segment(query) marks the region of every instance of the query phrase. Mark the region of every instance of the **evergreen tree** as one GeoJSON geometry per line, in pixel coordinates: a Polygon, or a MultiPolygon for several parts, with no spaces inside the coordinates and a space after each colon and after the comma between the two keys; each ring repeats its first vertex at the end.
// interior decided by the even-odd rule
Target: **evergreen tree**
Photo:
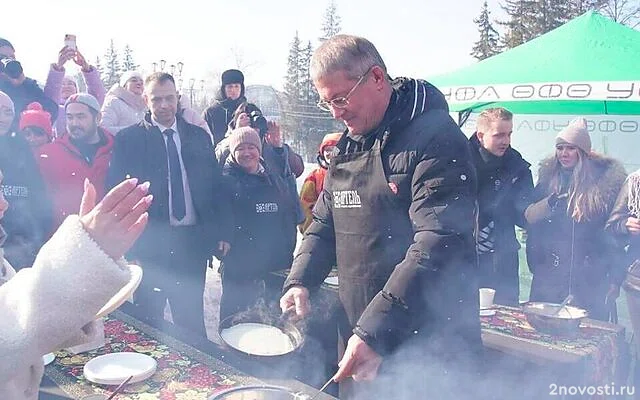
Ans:
{"type": "Polygon", "coordinates": [[[107,50],[104,56],[104,76],[103,80],[105,84],[105,87],[109,88],[115,84],[118,83],[121,75],[121,70],[118,51],[116,50],[113,39],[111,39],[109,48],[107,50]]]}
{"type": "Polygon", "coordinates": [[[299,69],[301,92],[301,102],[306,105],[313,105],[315,96],[313,95],[314,87],[310,74],[310,65],[313,49],[311,42],[308,40],[307,46],[300,49],[299,65],[299,69]]]}
{"type": "Polygon", "coordinates": [[[123,56],[122,63],[122,72],[132,71],[136,70],[140,66],[135,63],[133,56],[133,51],[128,44],[124,47],[122,58],[123,56]]]}
{"type": "Polygon", "coordinates": [[[320,37],[320,41],[324,41],[338,34],[341,30],[341,19],[337,12],[337,7],[334,0],[330,0],[325,12],[323,19],[322,30],[322,36],[320,37]]]}
{"type": "Polygon", "coordinates": [[[569,14],[570,16],[571,4],[566,0],[540,0],[537,2],[538,10],[538,14],[535,37],[542,35],[562,25],[570,20],[569,14]]]}
{"type": "Polygon", "coordinates": [[[79,71],[73,75],[73,80],[76,84],[79,93],[85,93],[88,91],[84,77],[83,72],[79,71]]]}
{"type": "Polygon", "coordinates": [[[508,21],[499,23],[508,29],[503,38],[503,45],[507,48],[513,48],[530,40],[538,36],[539,29],[537,28],[538,22],[538,7],[535,0],[506,0],[504,5],[500,5],[509,17],[508,21]]]}
{"type": "Polygon", "coordinates": [[[477,59],[482,60],[490,57],[500,52],[499,39],[499,35],[493,26],[490,20],[490,10],[489,12],[487,1],[485,1],[482,7],[481,12],[478,18],[474,19],[474,23],[478,24],[478,30],[480,34],[480,38],[475,43],[472,49],[471,55],[477,59]]]}
{"type": "Polygon", "coordinates": [[[106,88],[107,86],[106,85],[104,71],[101,60],[99,56],[97,56],[96,59],[94,67],[95,67],[99,74],[100,78],[105,86],[106,88]]]}
{"type": "Polygon", "coordinates": [[[283,127],[290,137],[294,137],[294,141],[300,141],[299,135],[301,122],[297,115],[302,102],[301,95],[302,91],[301,82],[301,73],[300,69],[301,63],[301,43],[297,30],[291,43],[288,57],[287,70],[284,87],[286,102],[286,107],[283,118],[283,127]]]}
{"type": "Polygon", "coordinates": [[[297,30],[291,43],[289,52],[288,61],[287,74],[285,78],[285,83],[284,88],[289,104],[299,104],[301,99],[301,73],[300,69],[301,63],[301,43],[297,30]]]}
{"type": "Polygon", "coordinates": [[[608,0],[568,0],[568,8],[569,12],[567,18],[571,19],[581,15],[590,10],[596,10],[600,9],[605,6],[608,2],[608,0]]]}

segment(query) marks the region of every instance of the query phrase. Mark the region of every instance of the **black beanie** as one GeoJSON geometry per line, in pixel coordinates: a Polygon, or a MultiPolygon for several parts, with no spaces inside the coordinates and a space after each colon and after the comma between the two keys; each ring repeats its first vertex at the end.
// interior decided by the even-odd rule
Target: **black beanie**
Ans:
{"type": "Polygon", "coordinates": [[[222,86],[229,84],[236,83],[244,84],[244,76],[242,72],[238,70],[234,69],[230,69],[223,72],[221,79],[222,81],[222,86]]]}

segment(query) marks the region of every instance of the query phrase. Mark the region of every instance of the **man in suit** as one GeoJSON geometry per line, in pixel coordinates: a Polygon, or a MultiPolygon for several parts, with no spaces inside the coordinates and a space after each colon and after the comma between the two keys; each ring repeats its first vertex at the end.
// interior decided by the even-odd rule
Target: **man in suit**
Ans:
{"type": "Polygon", "coordinates": [[[108,186],[112,186],[126,177],[136,177],[142,182],[150,182],[150,192],[155,198],[149,210],[149,222],[146,230],[128,255],[143,266],[145,271],[143,281],[135,296],[135,304],[146,320],[157,325],[162,322],[165,303],[169,299],[174,323],[202,335],[206,335],[203,317],[203,300],[206,266],[212,255],[224,256],[230,248],[229,241],[232,231],[231,214],[222,184],[220,170],[216,162],[210,136],[201,128],[188,123],[177,114],[178,96],[173,76],[162,72],[149,75],[145,81],[144,98],[149,110],[142,121],[121,131],[116,137],[107,180],[108,186]]]}

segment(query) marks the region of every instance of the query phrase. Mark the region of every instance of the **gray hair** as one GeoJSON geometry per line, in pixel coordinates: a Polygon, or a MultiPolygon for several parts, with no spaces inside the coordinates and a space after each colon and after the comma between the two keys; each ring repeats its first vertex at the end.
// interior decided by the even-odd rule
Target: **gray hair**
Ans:
{"type": "Polygon", "coordinates": [[[358,79],[374,66],[380,66],[387,75],[386,65],[373,43],[362,37],[341,34],[332,37],[324,42],[314,53],[311,60],[310,71],[311,78],[315,81],[321,78],[339,71],[343,71],[349,78],[354,80],[358,79]]]}

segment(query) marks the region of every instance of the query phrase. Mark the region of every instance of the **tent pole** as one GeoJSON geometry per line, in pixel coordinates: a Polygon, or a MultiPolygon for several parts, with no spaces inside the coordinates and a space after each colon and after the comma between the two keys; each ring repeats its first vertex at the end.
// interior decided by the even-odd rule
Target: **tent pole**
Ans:
{"type": "Polygon", "coordinates": [[[472,112],[472,109],[465,109],[458,113],[458,125],[461,129],[462,128],[464,124],[465,124],[469,117],[472,112]]]}

